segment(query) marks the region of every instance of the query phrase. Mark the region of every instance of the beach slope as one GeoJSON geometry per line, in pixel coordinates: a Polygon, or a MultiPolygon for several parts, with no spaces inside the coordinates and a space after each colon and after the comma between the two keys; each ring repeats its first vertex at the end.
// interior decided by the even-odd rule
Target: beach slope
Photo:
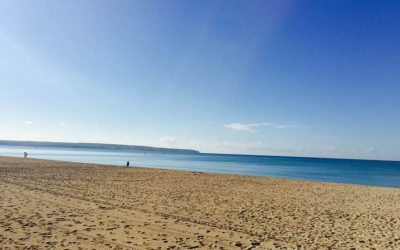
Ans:
{"type": "Polygon", "coordinates": [[[66,249],[276,249],[371,249],[400,249],[400,189],[336,184],[267,178],[139,168],[129,168],[90,164],[83,164],[43,160],[0,157],[0,249],[41,249],[45,248],[66,249]]]}

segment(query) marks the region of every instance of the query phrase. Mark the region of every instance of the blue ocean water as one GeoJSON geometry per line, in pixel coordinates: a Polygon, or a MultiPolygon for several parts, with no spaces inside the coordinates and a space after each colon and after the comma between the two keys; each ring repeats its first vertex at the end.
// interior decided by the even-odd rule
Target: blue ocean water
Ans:
{"type": "Polygon", "coordinates": [[[88,163],[97,163],[117,165],[125,165],[126,161],[130,161],[130,166],[152,167],[159,168],[217,173],[223,173],[258,176],[265,176],[294,179],[302,179],[329,182],[355,184],[392,187],[400,187],[400,161],[381,161],[315,158],[293,157],[261,156],[214,154],[178,154],[146,152],[141,152],[118,150],[109,150],[73,148],[39,147],[0,146],[0,155],[22,157],[24,152],[28,152],[30,157],[36,158],[88,163]]]}

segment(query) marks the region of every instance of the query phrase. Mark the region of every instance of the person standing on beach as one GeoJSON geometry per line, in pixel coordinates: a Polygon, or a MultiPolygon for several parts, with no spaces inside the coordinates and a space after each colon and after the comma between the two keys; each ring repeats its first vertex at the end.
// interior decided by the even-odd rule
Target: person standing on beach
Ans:
{"type": "Polygon", "coordinates": [[[130,165],[129,161],[127,161],[126,166],[129,167],[129,163],[130,165]]]}

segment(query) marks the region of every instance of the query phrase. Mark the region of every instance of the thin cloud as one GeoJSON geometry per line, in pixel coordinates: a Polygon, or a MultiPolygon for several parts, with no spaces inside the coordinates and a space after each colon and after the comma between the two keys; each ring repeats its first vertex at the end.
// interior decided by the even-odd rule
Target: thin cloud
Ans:
{"type": "Polygon", "coordinates": [[[67,126],[67,124],[63,122],[62,123],[61,121],[60,126],[65,127],[67,126]]]}
{"type": "Polygon", "coordinates": [[[248,124],[242,123],[232,123],[223,125],[223,127],[233,130],[237,131],[250,132],[254,132],[252,133],[259,131],[255,128],[264,127],[270,127],[278,129],[298,128],[307,128],[304,126],[293,125],[287,124],[274,124],[266,122],[262,123],[246,123],[248,124]]]}
{"type": "Polygon", "coordinates": [[[162,147],[172,147],[176,146],[177,141],[176,140],[174,137],[170,136],[163,136],[159,138],[159,145],[162,147]]]}
{"type": "Polygon", "coordinates": [[[257,132],[257,130],[255,128],[263,126],[268,126],[272,124],[268,123],[251,123],[247,124],[239,123],[232,123],[228,124],[222,125],[226,128],[237,131],[253,132],[257,132]]]}
{"type": "Polygon", "coordinates": [[[25,121],[25,122],[26,125],[30,125],[34,123],[31,121],[25,121]]]}

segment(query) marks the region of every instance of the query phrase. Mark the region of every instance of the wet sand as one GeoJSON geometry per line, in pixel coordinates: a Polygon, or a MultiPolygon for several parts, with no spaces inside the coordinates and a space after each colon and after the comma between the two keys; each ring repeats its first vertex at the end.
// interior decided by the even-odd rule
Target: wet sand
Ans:
{"type": "Polygon", "coordinates": [[[0,157],[0,249],[210,249],[400,249],[400,189],[324,183],[267,178],[139,168],[129,168],[90,164],[83,164],[19,158],[0,157]]]}

